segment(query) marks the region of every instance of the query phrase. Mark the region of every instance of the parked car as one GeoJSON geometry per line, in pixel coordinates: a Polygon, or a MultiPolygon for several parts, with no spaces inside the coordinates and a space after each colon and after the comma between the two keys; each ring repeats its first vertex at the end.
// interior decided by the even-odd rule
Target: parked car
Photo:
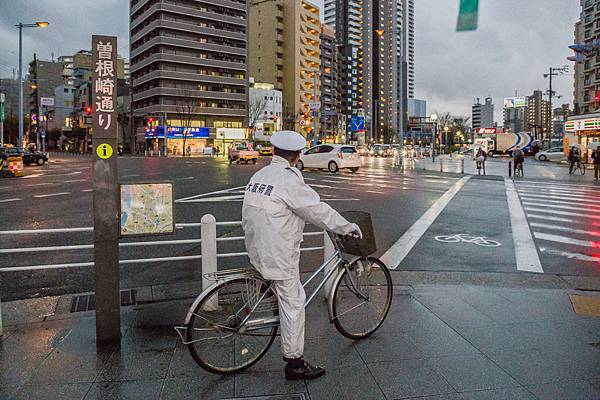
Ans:
{"type": "Polygon", "coordinates": [[[368,156],[370,151],[368,147],[366,146],[357,146],[356,148],[359,155],[362,156],[368,156]]]}
{"type": "Polygon", "coordinates": [[[311,147],[302,153],[296,167],[300,170],[307,168],[326,169],[332,173],[336,173],[341,169],[349,169],[353,172],[357,172],[361,165],[361,159],[355,147],[350,145],[332,144],[324,144],[311,147]]]}
{"type": "Polygon", "coordinates": [[[37,151],[31,151],[27,149],[20,147],[0,147],[0,159],[4,160],[8,157],[15,156],[23,156],[23,165],[28,166],[32,164],[43,165],[48,161],[48,157],[46,153],[44,153],[37,151]]]}
{"type": "Polygon", "coordinates": [[[273,154],[274,150],[272,146],[261,146],[258,150],[259,154],[262,156],[273,156],[273,154]]]}
{"type": "Polygon", "coordinates": [[[228,154],[229,162],[230,164],[234,162],[238,164],[241,162],[247,163],[251,161],[255,165],[259,156],[259,152],[254,150],[249,142],[235,142],[229,147],[228,154]]]}
{"type": "Polygon", "coordinates": [[[539,161],[560,161],[568,158],[565,156],[563,147],[554,147],[547,150],[539,152],[535,154],[535,158],[539,161]]]}
{"type": "Polygon", "coordinates": [[[421,153],[423,157],[431,157],[431,149],[427,147],[423,147],[425,148],[422,148],[422,152],[421,153]]]}

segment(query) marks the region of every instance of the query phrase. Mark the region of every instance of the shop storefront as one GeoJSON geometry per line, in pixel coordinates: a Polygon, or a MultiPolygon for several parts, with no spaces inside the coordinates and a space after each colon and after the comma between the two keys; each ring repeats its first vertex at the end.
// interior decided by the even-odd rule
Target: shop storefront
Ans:
{"type": "Polygon", "coordinates": [[[215,146],[219,147],[221,152],[225,151],[226,153],[228,148],[232,143],[247,140],[247,130],[243,128],[217,128],[215,137],[214,142],[215,146]]]}
{"type": "Polygon", "coordinates": [[[563,146],[566,155],[568,152],[570,147],[576,144],[580,145],[582,155],[584,162],[589,162],[591,159],[591,151],[597,146],[600,141],[600,113],[595,113],[574,117],[570,117],[565,124],[565,136],[563,142],[563,146]]]}
{"type": "Polygon", "coordinates": [[[160,126],[155,129],[146,131],[146,139],[148,148],[152,148],[156,151],[161,150],[161,152],[166,150],[168,155],[183,155],[185,141],[186,154],[193,155],[199,155],[205,153],[205,149],[212,147],[210,143],[210,129],[206,127],[196,127],[188,128],[186,133],[186,129],[182,127],[166,127],[166,139],[165,136],[165,127],[160,126]]]}

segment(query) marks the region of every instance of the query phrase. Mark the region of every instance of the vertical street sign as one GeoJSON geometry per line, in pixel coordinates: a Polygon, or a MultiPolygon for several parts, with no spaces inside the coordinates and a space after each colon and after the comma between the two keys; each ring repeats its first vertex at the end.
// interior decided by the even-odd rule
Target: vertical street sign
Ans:
{"type": "Polygon", "coordinates": [[[460,0],[460,6],[458,19],[457,26],[457,31],[469,31],[477,29],[478,19],[478,10],[479,0],[460,0]]]}
{"type": "Polygon", "coordinates": [[[5,97],[4,93],[0,93],[0,145],[4,145],[4,122],[5,116],[4,105],[5,97]]]}
{"type": "Polygon", "coordinates": [[[117,38],[113,36],[104,36],[92,35],[92,60],[93,64],[92,90],[93,188],[94,240],[95,288],[96,318],[96,344],[101,344],[119,341],[121,336],[120,327],[120,289],[118,237],[119,233],[118,213],[119,209],[119,193],[116,152],[112,151],[117,147],[117,115],[116,111],[117,69],[117,38]]]}

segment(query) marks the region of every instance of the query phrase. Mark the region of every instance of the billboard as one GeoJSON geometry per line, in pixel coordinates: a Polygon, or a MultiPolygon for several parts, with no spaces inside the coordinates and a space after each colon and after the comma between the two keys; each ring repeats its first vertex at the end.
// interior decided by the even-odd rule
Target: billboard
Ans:
{"type": "Polygon", "coordinates": [[[526,105],[526,97],[513,97],[509,98],[505,98],[504,101],[504,108],[514,108],[525,107],[526,105]]]}
{"type": "MultiPolygon", "coordinates": [[[[208,127],[193,127],[188,129],[187,139],[193,138],[200,139],[209,139],[210,131],[208,127]]],[[[146,128],[145,135],[145,139],[151,139],[158,138],[162,139],[165,137],[164,132],[164,126],[159,126],[155,128],[146,128]]],[[[184,135],[183,133],[185,129],[184,127],[167,127],[167,138],[172,139],[183,139],[184,135]]]]}

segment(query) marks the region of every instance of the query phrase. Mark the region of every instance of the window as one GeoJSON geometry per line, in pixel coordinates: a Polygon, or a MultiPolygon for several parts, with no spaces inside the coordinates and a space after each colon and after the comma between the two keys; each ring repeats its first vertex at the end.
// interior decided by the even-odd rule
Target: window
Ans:
{"type": "Polygon", "coordinates": [[[354,147],[342,147],[340,151],[342,153],[347,154],[351,154],[356,153],[356,151],[354,147]]]}
{"type": "Polygon", "coordinates": [[[324,145],[322,146],[318,146],[318,151],[317,151],[319,154],[328,153],[332,151],[333,149],[333,147],[328,145],[324,145]]]}

